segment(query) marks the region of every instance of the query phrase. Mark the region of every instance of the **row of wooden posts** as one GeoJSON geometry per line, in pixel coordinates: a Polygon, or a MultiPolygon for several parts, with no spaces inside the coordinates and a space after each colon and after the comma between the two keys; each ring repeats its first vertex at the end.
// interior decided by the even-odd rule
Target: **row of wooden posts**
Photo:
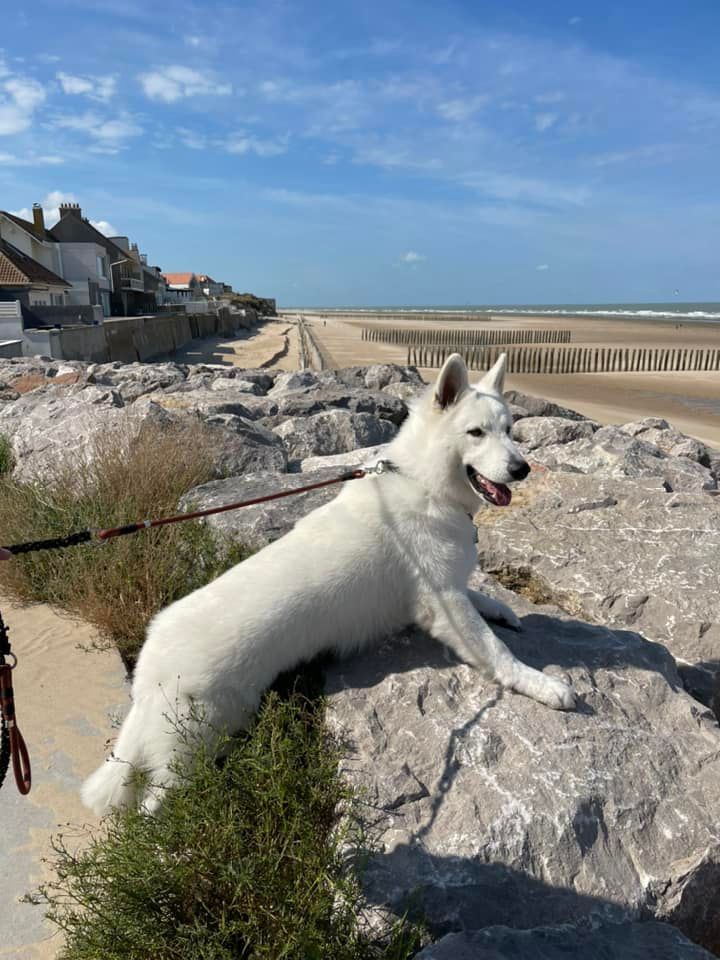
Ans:
{"type": "Polygon", "coordinates": [[[452,352],[460,353],[469,369],[488,370],[503,352],[507,353],[507,371],[513,373],[535,373],[548,374],[614,372],[652,372],[667,371],[720,370],[720,349],[704,348],[679,348],[523,347],[506,350],[501,346],[453,350],[449,347],[435,346],[412,346],[408,349],[407,364],[423,368],[439,368],[452,352]]]}
{"type": "Polygon", "coordinates": [[[458,347],[469,345],[476,346],[496,344],[567,343],[571,342],[571,331],[532,328],[516,329],[487,329],[425,330],[381,327],[363,327],[361,339],[367,341],[416,346],[435,346],[458,347]]]}

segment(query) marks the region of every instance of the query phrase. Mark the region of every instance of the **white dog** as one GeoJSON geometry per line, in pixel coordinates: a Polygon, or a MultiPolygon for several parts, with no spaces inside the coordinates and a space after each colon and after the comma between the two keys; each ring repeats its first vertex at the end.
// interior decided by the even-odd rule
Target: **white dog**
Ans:
{"type": "Polygon", "coordinates": [[[392,469],[348,484],[334,500],[304,517],[289,533],[202,588],[172,604],[153,619],[137,663],[132,692],[133,704],[119,734],[114,753],[82,786],[82,801],[96,812],[140,801],[149,813],[158,807],[164,790],[174,782],[173,759],[183,747],[175,719],[199,708],[209,727],[233,732],[248,727],[264,691],[280,673],[329,649],[346,656],[413,622],[421,626],[487,677],[556,709],[572,709],[575,697],[568,684],[529,667],[516,659],[486,623],[485,617],[519,628],[519,620],[507,606],[466,588],[469,576],[477,562],[472,517],[483,500],[501,507],[511,502],[507,483],[527,476],[529,468],[510,437],[512,418],[502,396],[505,356],[471,389],[462,357],[451,355],[434,385],[421,397],[387,452],[392,469]],[[147,772],[151,785],[139,799],[129,770],[147,772]]]}

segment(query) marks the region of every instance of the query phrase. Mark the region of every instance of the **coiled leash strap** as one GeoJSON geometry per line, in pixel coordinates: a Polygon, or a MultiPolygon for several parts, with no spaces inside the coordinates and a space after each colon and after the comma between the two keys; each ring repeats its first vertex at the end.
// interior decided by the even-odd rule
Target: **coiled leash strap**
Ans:
{"type": "Polygon", "coordinates": [[[16,658],[11,651],[7,628],[0,613],[0,722],[2,726],[0,733],[0,788],[4,780],[11,761],[18,791],[23,795],[29,794],[31,786],[31,767],[26,744],[18,726],[15,714],[14,695],[12,681],[12,672],[16,664],[16,658]]]}
{"type": "MultiPolygon", "coordinates": [[[[98,530],[87,530],[61,537],[11,545],[3,548],[16,556],[46,550],[61,549],[97,540],[103,542],[115,537],[131,534],[139,531],[204,517],[302,493],[374,474],[396,471],[395,465],[385,459],[370,467],[358,468],[331,479],[310,484],[297,488],[226,505],[155,520],[147,520],[131,523],[120,527],[98,530]]],[[[27,747],[16,723],[12,679],[12,673],[17,661],[11,652],[7,629],[0,614],[0,784],[1,788],[11,759],[18,791],[23,795],[29,792],[31,785],[31,770],[27,747]],[[12,664],[6,663],[6,658],[12,658],[12,664]]]]}

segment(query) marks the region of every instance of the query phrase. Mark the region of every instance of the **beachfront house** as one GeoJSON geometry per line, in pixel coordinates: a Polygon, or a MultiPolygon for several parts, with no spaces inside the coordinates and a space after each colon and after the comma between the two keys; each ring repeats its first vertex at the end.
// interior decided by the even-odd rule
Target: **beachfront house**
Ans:
{"type": "Polygon", "coordinates": [[[203,294],[197,275],[192,272],[181,272],[177,273],[167,273],[163,274],[167,289],[167,298],[169,302],[181,303],[194,300],[200,298],[203,294]]]}

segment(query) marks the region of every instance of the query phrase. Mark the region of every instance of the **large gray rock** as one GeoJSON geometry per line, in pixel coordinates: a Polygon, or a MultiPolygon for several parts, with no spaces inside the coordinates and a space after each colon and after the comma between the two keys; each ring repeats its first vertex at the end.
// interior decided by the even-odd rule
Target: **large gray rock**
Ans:
{"type": "Polygon", "coordinates": [[[667,493],[660,478],[634,481],[552,472],[535,475],[519,489],[518,506],[504,511],[484,511],[479,546],[481,563],[486,570],[508,569],[531,572],[566,610],[595,622],[640,631],[645,637],[664,643],[680,662],[680,670],[690,689],[708,703],[720,664],[720,518],[716,500],[702,492],[667,493]]]}
{"type": "Polygon", "coordinates": [[[187,376],[187,368],[172,362],[152,364],[133,363],[129,364],[117,361],[109,363],[89,365],[87,369],[88,382],[115,389],[125,402],[129,403],[149,393],[177,386],[185,381],[187,376]]]}
{"type": "Polygon", "coordinates": [[[273,428],[274,432],[284,440],[290,460],[300,460],[312,456],[323,456],[352,451],[357,448],[387,443],[396,435],[398,427],[388,420],[382,420],[366,413],[353,413],[343,410],[333,409],[305,417],[292,417],[273,428]]]}
{"type": "MultiPolygon", "coordinates": [[[[640,437],[632,436],[616,426],[606,426],[597,430],[591,436],[573,441],[534,447],[532,457],[534,461],[557,470],[591,474],[597,478],[630,478],[661,477],[670,489],[679,491],[716,489],[717,483],[707,467],[683,456],[669,456],[653,443],[647,442],[640,437]]],[[[515,426],[515,430],[521,431],[525,420],[520,420],[515,426]]]]}
{"type": "Polygon", "coordinates": [[[563,444],[580,439],[592,437],[593,433],[600,428],[598,424],[590,420],[572,420],[565,418],[546,416],[528,416],[517,420],[513,428],[513,437],[516,442],[521,443],[526,451],[531,451],[539,447],[554,444],[563,444]]]}
{"type": "Polygon", "coordinates": [[[202,419],[222,414],[230,414],[243,417],[250,420],[264,419],[277,413],[277,402],[268,397],[254,395],[228,386],[218,390],[198,384],[196,389],[184,389],[166,393],[157,393],[152,396],[153,401],[167,410],[178,415],[193,414],[202,419]]]}
{"type": "MultiPolygon", "coordinates": [[[[253,550],[257,550],[287,533],[303,516],[337,496],[342,485],[338,483],[313,491],[211,516],[206,522],[219,533],[253,550]]],[[[335,478],[343,471],[336,468],[326,468],[310,474],[292,474],[280,475],[269,473],[249,474],[211,482],[194,488],[182,500],[180,506],[183,510],[195,510],[208,509],[264,496],[268,494],[293,490],[306,485],[335,478]]]]}
{"type": "Polygon", "coordinates": [[[246,473],[271,472],[285,473],[288,465],[287,452],[279,437],[259,424],[230,413],[222,413],[206,417],[203,421],[212,451],[215,472],[219,477],[236,476],[246,473]]]}
{"type": "MultiPolygon", "coordinates": [[[[131,420],[120,395],[111,388],[88,385],[77,385],[72,387],[54,386],[44,387],[22,395],[19,399],[0,410],[0,433],[10,440],[16,460],[14,477],[25,480],[50,476],[60,463],[66,459],[70,451],[75,459],[87,456],[92,443],[98,435],[122,428],[131,420]]],[[[147,417],[153,417],[153,411],[147,410],[147,417]]]]}
{"type": "Polygon", "coordinates": [[[277,398],[278,413],[276,419],[311,415],[333,409],[341,409],[356,413],[365,413],[390,421],[398,426],[406,419],[408,412],[406,404],[400,399],[383,392],[341,386],[339,387],[315,387],[289,392],[277,398]]]}
{"type": "Polygon", "coordinates": [[[435,936],[454,930],[474,930],[498,924],[522,928],[574,922],[624,921],[650,915],[677,924],[688,937],[709,947],[720,944],[720,837],[717,830],[717,798],[720,787],[720,732],[713,716],[685,692],[669,651],[631,631],[617,631],[576,621],[554,607],[537,607],[491,585],[487,590],[507,601],[524,620],[522,634],[497,629],[514,652],[536,668],[568,674],[580,701],[576,712],[558,713],[519,695],[501,691],[418,630],[409,630],[376,650],[332,666],[326,676],[330,723],[347,745],[345,773],[368,801],[358,812],[381,847],[370,855],[361,876],[368,903],[402,913],[409,904],[422,910],[435,936]]]}
{"type": "Polygon", "coordinates": [[[388,445],[384,444],[366,448],[362,448],[346,453],[322,457],[312,457],[304,459],[297,464],[298,471],[302,473],[312,473],[326,467],[349,469],[360,467],[374,466],[377,462],[386,456],[388,445]]]}
{"type": "Polygon", "coordinates": [[[516,390],[509,390],[504,393],[505,401],[525,411],[526,415],[535,417],[546,416],[575,420],[583,420],[587,419],[584,415],[551,401],[525,394],[516,390]]]}
{"type": "Polygon", "coordinates": [[[437,943],[426,948],[416,955],[416,960],[567,960],[571,958],[575,960],[713,960],[714,955],[690,941],[671,925],[655,922],[614,924],[603,923],[591,928],[575,927],[566,924],[522,930],[496,926],[472,933],[449,934],[437,943]]]}
{"type": "Polygon", "coordinates": [[[646,418],[642,420],[624,424],[619,427],[621,431],[656,446],[667,455],[673,457],[684,457],[710,467],[710,454],[707,447],[703,443],[683,434],[671,426],[662,418],[646,418]]]}
{"type": "Polygon", "coordinates": [[[277,398],[286,394],[298,391],[304,391],[310,388],[319,388],[320,382],[317,374],[309,370],[304,370],[277,374],[273,387],[268,391],[269,395],[277,398]]]}

